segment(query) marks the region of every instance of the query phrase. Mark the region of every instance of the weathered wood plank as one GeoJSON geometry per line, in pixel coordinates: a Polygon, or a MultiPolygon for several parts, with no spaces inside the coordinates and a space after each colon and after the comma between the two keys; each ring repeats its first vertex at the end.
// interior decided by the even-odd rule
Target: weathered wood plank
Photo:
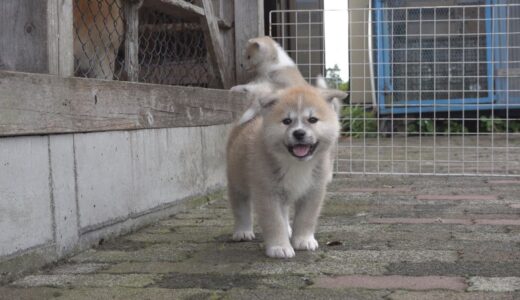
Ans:
{"type": "Polygon", "coordinates": [[[217,75],[221,83],[223,88],[228,89],[233,85],[229,75],[227,62],[223,50],[222,38],[217,24],[214,12],[213,5],[211,0],[200,0],[203,6],[204,11],[204,15],[201,19],[202,28],[204,33],[207,49],[210,56],[210,61],[215,75],[217,75]]]}
{"type": "Polygon", "coordinates": [[[248,102],[243,95],[227,91],[198,88],[99,80],[24,73],[0,71],[0,136],[82,132],[125,130],[152,128],[203,126],[231,123],[247,106],[248,102]]]}
{"type": "Polygon", "coordinates": [[[130,1],[128,0],[123,2],[124,7],[125,21],[125,70],[128,80],[134,82],[138,82],[139,72],[139,61],[138,57],[139,47],[139,10],[144,0],[134,0],[130,1]]]}
{"type": "MultiPolygon", "coordinates": [[[[220,31],[224,48],[225,49],[224,54],[226,55],[226,59],[228,71],[228,74],[233,85],[236,85],[235,70],[235,28],[227,29],[220,27],[220,31]]],[[[234,1],[222,0],[220,3],[220,18],[224,20],[234,20],[234,1]]]]}
{"type": "MultiPolygon", "coordinates": [[[[198,21],[200,17],[204,16],[204,9],[201,7],[190,3],[183,0],[146,0],[143,4],[144,7],[150,8],[161,12],[170,15],[181,18],[187,21],[198,21]]],[[[223,19],[217,18],[217,22],[219,27],[223,29],[229,29],[233,27],[233,23],[223,19]]]]}
{"type": "Polygon", "coordinates": [[[188,20],[197,21],[199,17],[204,15],[204,10],[200,7],[190,3],[183,0],[146,0],[143,5],[145,7],[152,8],[161,12],[188,20]]]}
{"type": "Polygon", "coordinates": [[[73,18],[73,5],[72,0],[47,0],[48,38],[48,48],[49,74],[64,76],[73,76],[74,72],[74,41],[73,18]]]}
{"type": "Polygon", "coordinates": [[[252,78],[252,74],[250,74],[242,67],[245,62],[245,48],[249,39],[264,35],[263,6],[263,2],[259,0],[253,0],[247,1],[235,0],[235,27],[241,30],[235,30],[235,43],[236,51],[235,49],[236,59],[236,81],[239,83],[244,83],[250,81],[252,78]]]}
{"type": "Polygon", "coordinates": [[[47,23],[47,1],[21,0],[1,0],[0,5],[0,70],[14,70],[28,72],[47,73],[49,68],[48,62],[47,39],[48,30],[47,23]]]}

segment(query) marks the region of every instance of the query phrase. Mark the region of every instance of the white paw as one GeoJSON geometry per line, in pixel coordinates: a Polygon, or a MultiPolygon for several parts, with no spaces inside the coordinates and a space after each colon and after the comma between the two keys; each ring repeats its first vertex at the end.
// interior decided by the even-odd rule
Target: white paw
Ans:
{"type": "Polygon", "coordinates": [[[238,86],[233,86],[230,90],[230,91],[235,92],[248,92],[248,90],[246,86],[244,85],[236,85],[238,86]]]}
{"type": "Polygon", "coordinates": [[[278,246],[270,246],[272,247],[267,247],[266,251],[266,255],[273,258],[291,258],[295,256],[295,253],[294,249],[290,246],[286,247],[278,246]]]}
{"type": "Polygon", "coordinates": [[[292,240],[292,244],[295,249],[300,250],[308,250],[313,251],[317,249],[318,249],[318,243],[316,239],[311,235],[312,236],[304,237],[296,237],[292,240]]]}
{"type": "Polygon", "coordinates": [[[244,231],[238,230],[233,233],[232,239],[235,241],[249,241],[254,239],[255,237],[253,231],[244,231]]]}

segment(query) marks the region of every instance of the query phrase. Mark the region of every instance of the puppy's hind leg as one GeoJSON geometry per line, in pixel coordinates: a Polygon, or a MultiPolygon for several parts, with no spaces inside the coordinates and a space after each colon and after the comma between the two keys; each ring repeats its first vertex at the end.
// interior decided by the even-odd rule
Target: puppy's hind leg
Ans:
{"type": "Polygon", "coordinates": [[[244,241],[253,240],[255,237],[253,230],[253,214],[250,197],[244,193],[236,190],[230,187],[228,191],[228,196],[230,201],[235,223],[234,228],[234,232],[232,238],[235,241],[244,241]]]}

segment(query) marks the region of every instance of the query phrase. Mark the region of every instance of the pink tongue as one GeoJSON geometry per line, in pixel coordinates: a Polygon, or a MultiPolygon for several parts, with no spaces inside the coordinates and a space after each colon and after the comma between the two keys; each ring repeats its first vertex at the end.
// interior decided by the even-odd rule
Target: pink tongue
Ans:
{"type": "Polygon", "coordinates": [[[310,146],[308,145],[297,145],[293,147],[293,152],[296,156],[300,157],[304,157],[305,156],[309,153],[310,149],[310,146]]]}

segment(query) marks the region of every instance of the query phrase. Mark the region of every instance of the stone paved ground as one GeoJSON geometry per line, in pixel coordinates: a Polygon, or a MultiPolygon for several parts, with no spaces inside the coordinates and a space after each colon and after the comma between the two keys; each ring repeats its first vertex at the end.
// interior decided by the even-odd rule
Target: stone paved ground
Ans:
{"type": "Polygon", "coordinates": [[[201,208],[181,213],[135,233],[102,243],[99,247],[83,252],[65,261],[0,288],[0,299],[473,299],[520,299],[520,179],[461,177],[358,177],[337,178],[331,186],[317,233],[320,249],[315,252],[297,252],[296,258],[289,260],[276,260],[265,257],[261,248],[261,233],[255,242],[230,243],[232,220],[225,200],[222,196],[201,208]]]}

